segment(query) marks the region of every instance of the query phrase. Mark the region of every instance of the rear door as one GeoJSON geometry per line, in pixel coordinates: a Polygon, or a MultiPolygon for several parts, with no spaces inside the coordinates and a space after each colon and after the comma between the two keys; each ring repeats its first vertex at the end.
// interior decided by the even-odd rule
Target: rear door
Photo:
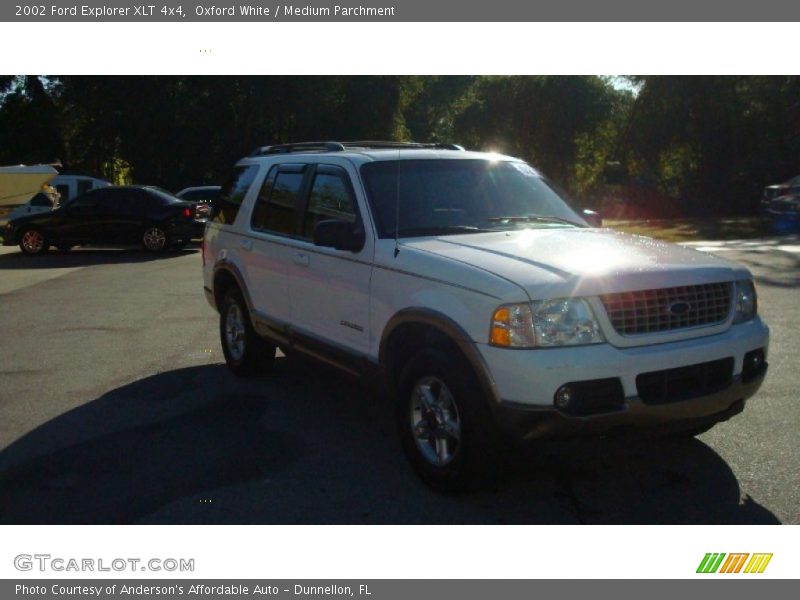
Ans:
{"type": "Polygon", "coordinates": [[[100,191],[101,199],[99,206],[98,231],[99,241],[121,244],[133,243],[139,240],[141,227],[140,222],[140,206],[143,200],[147,200],[147,195],[135,188],[119,188],[111,190],[100,191]]]}
{"type": "Polygon", "coordinates": [[[309,165],[298,163],[271,166],[260,186],[248,226],[248,235],[240,242],[246,249],[247,280],[254,305],[259,314],[269,327],[283,334],[290,320],[288,270],[293,256],[292,245],[296,238],[299,203],[305,184],[309,165]]]}
{"type": "Polygon", "coordinates": [[[374,248],[374,241],[371,231],[367,231],[365,246],[358,252],[315,246],[313,242],[314,227],[322,220],[334,219],[347,221],[363,228],[362,216],[366,208],[362,197],[361,206],[353,183],[355,174],[349,165],[319,164],[307,175],[307,191],[304,195],[304,207],[299,226],[299,235],[292,243],[291,260],[289,266],[289,294],[292,322],[297,332],[349,352],[367,354],[369,347],[369,289],[374,248]]]}

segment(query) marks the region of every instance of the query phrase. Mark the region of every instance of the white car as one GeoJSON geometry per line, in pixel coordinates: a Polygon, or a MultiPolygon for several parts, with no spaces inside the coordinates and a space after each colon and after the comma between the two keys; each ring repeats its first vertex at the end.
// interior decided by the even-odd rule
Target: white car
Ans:
{"type": "Polygon", "coordinates": [[[39,192],[24,204],[18,206],[9,213],[7,220],[12,220],[24,216],[53,210],[55,207],[53,200],[49,195],[43,192],[39,192]]]}
{"type": "Polygon", "coordinates": [[[278,347],[307,354],[356,376],[376,372],[384,377],[396,405],[397,426],[404,451],[420,477],[437,490],[458,491],[484,485],[495,476],[500,441],[507,437],[526,440],[577,435],[607,435],[629,430],[692,436],[742,411],[765,377],[769,332],[757,313],[754,281],[746,268],[711,255],[645,238],[592,227],[570,209],[534,167],[512,157],[465,151],[458,146],[363,142],[327,142],[264,147],[238,162],[207,226],[202,256],[206,297],[220,315],[219,328],[226,364],[237,376],[268,372],[278,347]]]}

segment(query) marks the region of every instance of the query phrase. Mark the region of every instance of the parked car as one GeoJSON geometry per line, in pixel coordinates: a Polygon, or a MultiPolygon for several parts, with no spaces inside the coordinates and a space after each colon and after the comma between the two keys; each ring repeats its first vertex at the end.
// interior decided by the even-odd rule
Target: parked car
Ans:
{"type": "Polygon", "coordinates": [[[506,437],[520,440],[639,431],[659,435],[695,435],[741,412],[766,377],[769,330],[757,314],[756,289],[747,268],[712,255],[642,237],[591,227],[559,197],[547,180],[522,160],[445,145],[333,142],[263,147],[237,163],[206,229],[203,251],[204,289],[209,302],[219,313],[219,336],[228,368],[240,377],[269,371],[277,348],[307,354],[352,375],[376,374],[386,381],[394,401],[397,427],[405,454],[418,475],[436,490],[457,491],[486,485],[496,475],[500,441],[506,437]]]}
{"type": "Polygon", "coordinates": [[[764,207],[766,214],[771,220],[772,226],[776,233],[784,234],[794,232],[800,227],[800,189],[797,193],[784,195],[774,198],[765,204],[764,207]]]}
{"type": "Polygon", "coordinates": [[[774,199],[789,194],[800,194],[800,175],[785,182],[765,187],[762,197],[762,204],[766,205],[774,199]]]}
{"type": "Polygon", "coordinates": [[[195,202],[197,203],[198,217],[206,217],[210,211],[211,206],[218,196],[221,186],[198,186],[185,188],[178,192],[176,196],[184,200],[195,202]]]}
{"type": "Polygon", "coordinates": [[[52,245],[65,252],[77,245],[100,244],[126,245],[140,243],[149,251],[162,251],[171,247],[181,247],[187,244],[197,228],[195,221],[195,204],[183,201],[168,193],[153,187],[141,186],[125,186],[121,187],[107,187],[90,191],[49,212],[25,216],[9,221],[4,231],[4,246],[19,245],[24,254],[41,255],[52,245]]]}
{"type": "Polygon", "coordinates": [[[17,207],[10,212],[8,216],[8,220],[12,220],[24,216],[31,214],[36,214],[53,210],[57,205],[52,196],[45,192],[39,192],[23,205],[17,207]]]}
{"type": "Polygon", "coordinates": [[[60,193],[60,202],[63,204],[91,190],[111,186],[110,182],[86,175],[59,174],[49,183],[60,193]]]}

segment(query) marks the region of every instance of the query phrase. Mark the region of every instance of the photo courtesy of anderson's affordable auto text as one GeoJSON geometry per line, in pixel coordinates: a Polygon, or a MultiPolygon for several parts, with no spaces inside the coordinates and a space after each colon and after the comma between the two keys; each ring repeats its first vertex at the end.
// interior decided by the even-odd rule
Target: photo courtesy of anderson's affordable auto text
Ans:
{"type": "Polygon", "coordinates": [[[423,599],[611,594],[660,600],[693,593],[783,597],[798,576],[800,347],[800,80],[795,59],[778,42],[792,37],[800,9],[774,0],[653,3],[573,0],[560,4],[439,0],[279,3],[70,1],[0,5],[0,598],[67,600],[144,598],[423,599]]]}

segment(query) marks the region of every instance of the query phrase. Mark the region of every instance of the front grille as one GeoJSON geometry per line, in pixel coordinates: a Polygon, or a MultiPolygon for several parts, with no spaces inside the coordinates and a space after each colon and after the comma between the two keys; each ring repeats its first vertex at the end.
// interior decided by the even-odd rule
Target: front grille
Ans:
{"type": "Polygon", "coordinates": [[[733,376],[734,360],[733,357],[684,367],[639,374],[636,379],[637,393],[644,404],[663,404],[696,398],[723,390],[731,384],[733,376]]]}
{"type": "Polygon", "coordinates": [[[602,295],[600,297],[613,327],[620,335],[631,335],[653,333],[700,326],[708,326],[724,322],[729,314],[731,303],[731,283],[715,283],[710,284],[654,289],[602,295]]]}

